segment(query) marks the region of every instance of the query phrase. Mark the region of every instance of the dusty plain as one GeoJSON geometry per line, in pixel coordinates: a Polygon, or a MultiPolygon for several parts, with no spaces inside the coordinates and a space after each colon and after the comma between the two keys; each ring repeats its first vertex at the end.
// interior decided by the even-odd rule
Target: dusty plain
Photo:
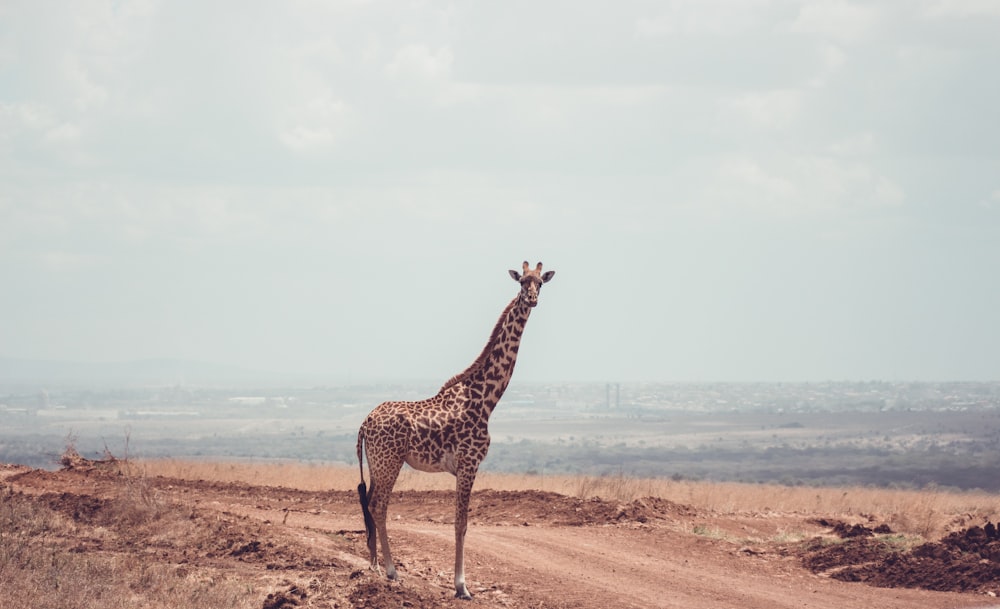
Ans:
{"type": "Polygon", "coordinates": [[[158,462],[91,461],[73,456],[56,472],[15,465],[1,466],[0,594],[6,607],[161,607],[218,606],[275,609],[298,607],[543,607],[830,608],[1000,608],[1000,541],[992,524],[1000,513],[995,495],[901,491],[793,489],[755,485],[730,485],[729,490],[706,483],[651,488],[629,478],[577,480],[575,492],[566,492],[568,478],[485,478],[473,495],[466,572],[475,598],[471,603],[452,598],[453,499],[444,474],[404,478],[390,508],[390,534],[403,580],[396,584],[369,570],[357,495],[350,487],[358,469],[158,462]],[[900,581],[865,582],[892,567],[900,571],[900,581]],[[650,489],[662,496],[632,497],[650,489]],[[856,500],[835,499],[857,491],[856,500]]]}

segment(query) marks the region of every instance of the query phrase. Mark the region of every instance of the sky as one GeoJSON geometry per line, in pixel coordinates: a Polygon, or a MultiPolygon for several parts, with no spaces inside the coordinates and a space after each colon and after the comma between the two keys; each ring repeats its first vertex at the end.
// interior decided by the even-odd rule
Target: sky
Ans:
{"type": "Polygon", "coordinates": [[[0,1],[0,357],[102,363],[174,357],[339,382],[391,379],[447,380],[477,357],[501,311],[519,289],[506,272],[527,260],[555,272],[527,326],[514,379],[537,382],[832,381],[1000,381],[1000,2],[989,0],[905,0],[877,2],[774,0],[507,2],[212,1],[0,1]]]}

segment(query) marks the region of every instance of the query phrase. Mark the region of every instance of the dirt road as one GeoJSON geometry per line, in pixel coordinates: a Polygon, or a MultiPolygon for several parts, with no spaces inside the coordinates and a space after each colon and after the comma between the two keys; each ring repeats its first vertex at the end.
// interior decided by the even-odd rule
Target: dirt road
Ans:
{"type": "Polygon", "coordinates": [[[261,591],[260,606],[269,609],[297,607],[421,607],[428,606],[520,608],[555,607],[605,609],[609,607],[760,608],[919,608],[1000,607],[988,584],[968,593],[877,587],[831,578],[836,569],[811,571],[803,560],[818,547],[802,540],[834,538],[830,528],[815,514],[752,514],[720,517],[656,498],[626,504],[572,498],[539,491],[517,492],[479,491],[473,495],[466,564],[467,578],[475,599],[469,604],[452,598],[453,510],[451,493],[434,491],[398,493],[392,500],[389,529],[403,583],[390,583],[367,569],[367,552],[356,494],[351,490],[317,493],[280,488],[161,478],[125,480],[118,473],[91,468],[50,472],[6,465],[0,469],[0,480],[10,492],[41,502],[77,521],[74,537],[58,540],[68,551],[109,553],[243,578],[261,591]],[[119,516],[128,502],[151,503],[158,509],[150,526],[119,516]]]}

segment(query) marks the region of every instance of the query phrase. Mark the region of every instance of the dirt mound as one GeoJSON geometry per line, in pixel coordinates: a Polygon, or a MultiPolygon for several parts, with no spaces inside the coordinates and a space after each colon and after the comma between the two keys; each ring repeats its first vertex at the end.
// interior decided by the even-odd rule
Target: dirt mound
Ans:
{"type": "Polygon", "coordinates": [[[287,609],[290,607],[298,607],[309,597],[308,592],[296,585],[292,585],[288,589],[268,594],[263,604],[263,609],[287,609]]]}
{"type": "Polygon", "coordinates": [[[543,491],[503,491],[485,490],[474,493],[476,500],[471,503],[470,517],[473,521],[488,522],[499,524],[515,524],[528,526],[538,523],[548,523],[566,526],[584,526],[637,523],[645,523],[657,520],[667,520],[671,515],[690,513],[691,509],[660,498],[648,497],[626,503],[610,501],[599,498],[582,499],[543,491]]]}
{"type": "Polygon", "coordinates": [[[95,497],[77,495],[69,493],[45,493],[40,498],[53,510],[67,515],[75,521],[90,524],[97,523],[98,517],[102,511],[106,512],[109,502],[95,497]]]}
{"type": "Polygon", "coordinates": [[[450,607],[461,601],[455,601],[452,594],[442,590],[435,595],[433,591],[418,589],[397,583],[389,582],[377,576],[367,573],[356,572],[352,577],[360,583],[350,592],[349,599],[353,607],[359,609],[381,609],[446,607],[450,607]]]}
{"type": "Polygon", "coordinates": [[[892,529],[885,523],[873,528],[860,524],[854,524],[852,525],[842,521],[822,519],[813,519],[808,522],[822,526],[831,528],[833,533],[842,539],[846,539],[858,537],[872,537],[876,535],[893,534],[892,529]]]}
{"type": "MultiPolygon", "coordinates": [[[[613,525],[632,526],[668,520],[673,517],[694,514],[691,508],[659,498],[647,497],[626,503],[595,498],[583,499],[550,492],[534,490],[510,491],[482,490],[474,491],[470,502],[469,519],[472,524],[487,524],[501,526],[602,526],[613,525]]],[[[395,494],[389,509],[390,513],[421,520],[442,523],[453,523],[455,498],[453,491],[406,491],[395,494]]],[[[356,499],[352,497],[348,503],[356,503],[356,499]]]]}
{"type": "Polygon", "coordinates": [[[829,545],[828,541],[818,538],[814,539],[806,543],[803,564],[814,573],[829,573],[832,577],[845,581],[858,581],[860,580],[842,577],[844,569],[848,569],[856,565],[875,562],[884,559],[889,552],[888,547],[882,542],[866,537],[859,537],[845,543],[829,545]]]}
{"type": "Polygon", "coordinates": [[[835,579],[850,582],[862,582],[875,586],[889,588],[919,588],[938,591],[1000,593],[1000,536],[995,525],[989,522],[982,526],[976,526],[951,534],[937,542],[924,543],[909,550],[899,550],[887,542],[866,534],[854,534],[853,530],[842,536],[848,540],[842,544],[830,545],[817,538],[807,543],[803,564],[813,572],[824,573],[835,579]]]}

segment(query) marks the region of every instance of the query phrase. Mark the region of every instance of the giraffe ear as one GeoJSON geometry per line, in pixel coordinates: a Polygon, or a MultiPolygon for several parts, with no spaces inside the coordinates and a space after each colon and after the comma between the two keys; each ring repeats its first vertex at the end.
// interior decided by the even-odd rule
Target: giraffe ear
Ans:
{"type": "Polygon", "coordinates": [[[514,270],[509,270],[509,273],[512,278],[516,281],[520,282],[521,276],[514,270]]]}
{"type": "Polygon", "coordinates": [[[541,276],[543,283],[546,282],[550,281],[553,277],[555,273],[554,271],[547,271],[541,276]]]}

